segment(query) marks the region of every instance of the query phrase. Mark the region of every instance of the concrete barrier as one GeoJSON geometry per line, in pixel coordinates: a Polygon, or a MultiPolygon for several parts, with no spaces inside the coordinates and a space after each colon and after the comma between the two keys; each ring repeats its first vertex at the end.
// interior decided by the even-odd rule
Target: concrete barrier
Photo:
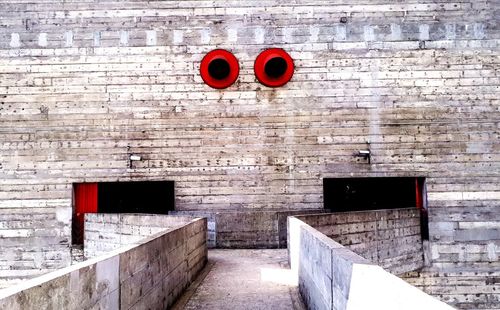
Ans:
{"type": "Polygon", "coordinates": [[[190,221],[179,227],[166,229],[151,236],[101,256],[38,277],[0,291],[0,309],[18,310],[16,309],[40,309],[165,309],[171,305],[204,266],[207,259],[206,232],[206,219],[197,218],[190,221]]]}
{"type": "Polygon", "coordinates": [[[382,310],[419,309],[454,309],[414,287],[329,238],[296,217],[288,217],[288,244],[290,263],[292,270],[297,278],[301,295],[309,309],[357,310],[361,309],[382,310]]]}
{"type": "Polygon", "coordinates": [[[145,238],[168,229],[180,227],[192,221],[194,217],[184,216],[170,216],[151,214],[134,214],[120,213],[116,214],[98,213],[85,213],[84,232],[84,250],[85,258],[91,258],[108,253],[108,252],[119,248],[128,245],[136,244],[145,238]]]}
{"type": "Polygon", "coordinates": [[[371,210],[364,211],[321,214],[301,215],[296,217],[330,238],[370,261],[397,275],[420,269],[424,266],[423,251],[423,245],[421,235],[420,212],[417,208],[403,208],[399,209],[371,210]]]}
{"type": "Polygon", "coordinates": [[[286,248],[286,218],[297,214],[318,213],[325,212],[325,209],[314,209],[310,210],[272,210],[230,211],[226,210],[218,211],[170,211],[169,214],[196,217],[206,217],[208,222],[208,247],[219,248],[286,248]]]}

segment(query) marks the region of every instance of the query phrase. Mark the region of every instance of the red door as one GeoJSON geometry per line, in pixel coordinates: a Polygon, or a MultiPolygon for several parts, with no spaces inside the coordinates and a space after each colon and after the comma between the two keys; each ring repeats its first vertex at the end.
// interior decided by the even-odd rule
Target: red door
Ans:
{"type": "Polygon", "coordinates": [[[73,222],[73,244],[83,244],[84,228],[84,213],[97,213],[98,195],[98,188],[97,183],[79,183],[74,185],[75,208],[75,212],[73,222]]]}

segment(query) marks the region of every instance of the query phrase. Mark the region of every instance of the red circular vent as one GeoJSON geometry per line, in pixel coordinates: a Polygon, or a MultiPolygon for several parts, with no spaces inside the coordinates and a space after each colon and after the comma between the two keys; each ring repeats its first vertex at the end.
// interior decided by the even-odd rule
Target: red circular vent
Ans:
{"type": "Polygon", "coordinates": [[[268,87],[278,87],[284,85],[292,78],[294,71],[294,65],[293,60],[289,54],[282,49],[276,48],[271,48],[260,53],[256,59],[254,66],[254,71],[259,82],[268,87]]]}
{"type": "Polygon", "coordinates": [[[236,80],[239,74],[239,66],[238,61],[232,53],[228,51],[220,49],[216,49],[211,51],[205,55],[201,62],[200,69],[201,76],[204,82],[212,88],[221,89],[231,86],[236,80]]]}

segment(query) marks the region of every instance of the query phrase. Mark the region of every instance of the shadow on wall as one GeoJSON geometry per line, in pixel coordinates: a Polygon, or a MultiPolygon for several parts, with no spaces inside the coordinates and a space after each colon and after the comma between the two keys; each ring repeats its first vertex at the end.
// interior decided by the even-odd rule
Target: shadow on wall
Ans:
{"type": "Polygon", "coordinates": [[[375,265],[319,232],[296,217],[288,217],[288,245],[290,264],[293,273],[299,284],[299,290],[304,301],[310,309],[324,309],[347,310],[371,309],[390,310],[413,309],[417,310],[428,309],[453,309],[452,307],[419,290],[380,267],[375,265]]]}

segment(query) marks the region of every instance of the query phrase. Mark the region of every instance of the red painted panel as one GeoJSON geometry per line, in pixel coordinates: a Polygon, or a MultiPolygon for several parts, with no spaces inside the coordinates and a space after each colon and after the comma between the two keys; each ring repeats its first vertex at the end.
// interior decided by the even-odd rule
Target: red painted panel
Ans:
{"type": "Polygon", "coordinates": [[[423,209],[423,186],[422,182],[420,182],[418,178],[415,178],[416,190],[416,207],[421,210],[423,209]]]}
{"type": "Polygon", "coordinates": [[[84,213],[97,213],[98,209],[98,188],[97,183],[80,183],[75,185],[74,189],[75,199],[75,217],[73,221],[74,228],[73,241],[74,244],[83,244],[84,217],[84,213]]]}

